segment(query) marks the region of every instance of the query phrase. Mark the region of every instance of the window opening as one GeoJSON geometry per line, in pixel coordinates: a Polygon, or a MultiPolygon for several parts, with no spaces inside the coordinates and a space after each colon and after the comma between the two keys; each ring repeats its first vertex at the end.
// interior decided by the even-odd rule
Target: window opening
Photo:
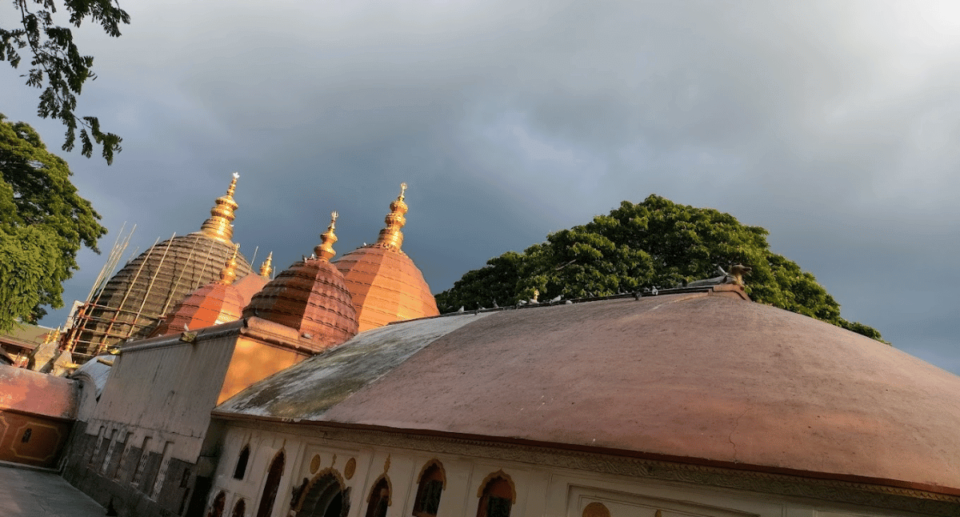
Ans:
{"type": "Polygon", "coordinates": [[[232,512],[231,517],[244,517],[245,511],[245,502],[243,499],[239,499],[236,503],[232,512]]]}
{"type": "Polygon", "coordinates": [[[506,474],[500,473],[488,481],[482,491],[478,507],[477,517],[509,517],[513,502],[515,498],[512,483],[506,474]]]}
{"type": "Polygon", "coordinates": [[[390,500],[390,490],[388,481],[385,477],[381,477],[371,490],[366,517],[386,517],[387,510],[390,500]]]}
{"type": "Polygon", "coordinates": [[[225,492],[220,491],[215,498],[211,507],[211,510],[208,512],[207,517],[222,517],[225,506],[225,492]]]}
{"type": "Polygon", "coordinates": [[[284,465],[284,453],[281,449],[271,463],[264,486],[259,507],[258,506],[257,517],[270,517],[277,495],[284,465]]]}
{"type": "Polygon", "coordinates": [[[241,480],[244,478],[245,472],[249,458],[250,453],[250,449],[248,445],[245,445],[241,451],[239,456],[237,462],[233,476],[236,479],[241,480]]]}
{"type": "Polygon", "coordinates": [[[435,517],[437,514],[444,485],[445,477],[441,464],[436,461],[432,461],[424,470],[419,480],[419,484],[413,510],[413,515],[417,517],[435,517]]]}

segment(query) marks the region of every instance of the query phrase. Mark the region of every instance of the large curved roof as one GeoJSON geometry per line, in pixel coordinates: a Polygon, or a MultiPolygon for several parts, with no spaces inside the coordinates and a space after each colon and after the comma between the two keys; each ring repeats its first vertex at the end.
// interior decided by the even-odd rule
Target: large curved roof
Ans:
{"type": "Polygon", "coordinates": [[[810,318],[741,299],[728,291],[621,299],[427,319],[397,324],[368,332],[250,387],[215,410],[218,414],[456,435],[622,454],[675,461],[919,489],[960,496],[960,378],[887,345],[810,318]]]}

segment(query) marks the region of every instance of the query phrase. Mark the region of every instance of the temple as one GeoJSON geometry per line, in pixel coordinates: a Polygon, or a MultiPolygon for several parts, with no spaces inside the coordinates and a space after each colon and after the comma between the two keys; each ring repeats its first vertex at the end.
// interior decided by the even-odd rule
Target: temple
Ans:
{"type": "MultiPolygon", "coordinates": [[[[72,327],[67,329],[62,346],[72,353],[74,361],[81,363],[126,340],[146,337],[154,332],[162,317],[188,294],[202,286],[216,281],[223,265],[234,254],[235,247],[232,241],[233,223],[238,205],[234,199],[238,177],[235,173],[226,194],[216,199],[209,218],[202,223],[200,231],[172,238],[156,244],[125,265],[80,307],[72,327]]],[[[238,253],[235,274],[241,279],[252,272],[246,257],[238,253]]]]}
{"type": "Polygon", "coordinates": [[[377,241],[334,259],[338,214],[333,212],[312,253],[272,276],[272,254],[255,274],[231,240],[236,177],[199,232],[156,245],[115,274],[80,313],[44,372],[0,365],[0,459],[52,469],[119,516],[184,517],[870,517],[960,516],[960,378],[886,345],[812,318],[752,302],[741,282],[705,282],[677,288],[440,315],[422,273],[402,250],[406,184],[393,202],[377,241]]]}

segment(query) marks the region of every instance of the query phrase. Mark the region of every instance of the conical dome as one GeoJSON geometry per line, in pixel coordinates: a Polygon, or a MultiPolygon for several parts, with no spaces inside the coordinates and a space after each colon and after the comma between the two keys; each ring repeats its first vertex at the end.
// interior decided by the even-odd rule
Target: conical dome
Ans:
{"type": "Polygon", "coordinates": [[[358,317],[360,332],[396,321],[439,315],[435,300],[421,272],[407,255],[400,248],[404,239],[401,230],[405,223],[404,214],[409,210],[404,200],[406,184],[401,184],[401,193],[390,206],[391,211],[385,218],[386,226],[380,233],[377,243],[359,248],[345,255],[335,263],[343,275],[345,284],[350,291],[358,317]]]}
{"type": "MultiPolygon", "coordinates": [[[[161,317],[193,291],[218,279],[222,265],[234,254],[234,246],[226,232],[234,218],[235,203],[232,197],[236,184],[235,175],[225,196],[217,199],[217,203],[201,231],[165,240],[151,247],[121,268],[81,310],[75,321],[74,328],[67,333],[67,346],[72,348],[76,362],[83,362],[109,347],[127,339],[143,338],[151,333],[161,317]]],[[[236,275],[241,278],[251,273],[251,267],[242,255],[238,253],[236,275]]]]}
{"type": "MultiPolygon", "coordinates": [[[[317,256],[296,262],[261,289],[243,311],[243,317],[256,317],[284,325],[298,330],[302,340],[308,342],[311,349],[318,352],[346,341],[358,332],[357,316],[349,292],[345,286],[342,274],[327,259],[334,255],[331,246],[335,239],[333,221],[322,237],[324,242],[316,248],[317,256]]],[[[333,220],[337,217],[334,211],[333,220]]]]}
{"type": "Polygon", "coordinates": [[[150,336],[156,336],[180,333],[189,330],[194,330],[238,320],[241,316],[243,308],[249,301],[237,287],[234,281],[238,264],[236,260],[236,251],[221,271],[219,280],[210,283],[196,290],[179,303],[150,336]]]}

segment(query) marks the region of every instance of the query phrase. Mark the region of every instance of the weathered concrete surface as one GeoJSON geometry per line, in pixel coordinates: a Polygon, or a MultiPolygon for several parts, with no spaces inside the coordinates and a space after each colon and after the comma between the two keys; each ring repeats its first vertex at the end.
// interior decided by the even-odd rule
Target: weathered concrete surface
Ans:
{"type": "Polygon", "coordinates": [[[17,468],[0,463],[0,512],[5,517],[103,517],[106,512],[104,508],[68,483],[56,473],[24,468],[17,468]]]}
{"type": "Polygon", "coordinates": [[[0,409],[6,409],[33,415],[50,417],[67,421],[75,419],[77,410],[77,384],[72,380],[40,373],[25,369],[3,366],[0,370],[0,409]]]}

